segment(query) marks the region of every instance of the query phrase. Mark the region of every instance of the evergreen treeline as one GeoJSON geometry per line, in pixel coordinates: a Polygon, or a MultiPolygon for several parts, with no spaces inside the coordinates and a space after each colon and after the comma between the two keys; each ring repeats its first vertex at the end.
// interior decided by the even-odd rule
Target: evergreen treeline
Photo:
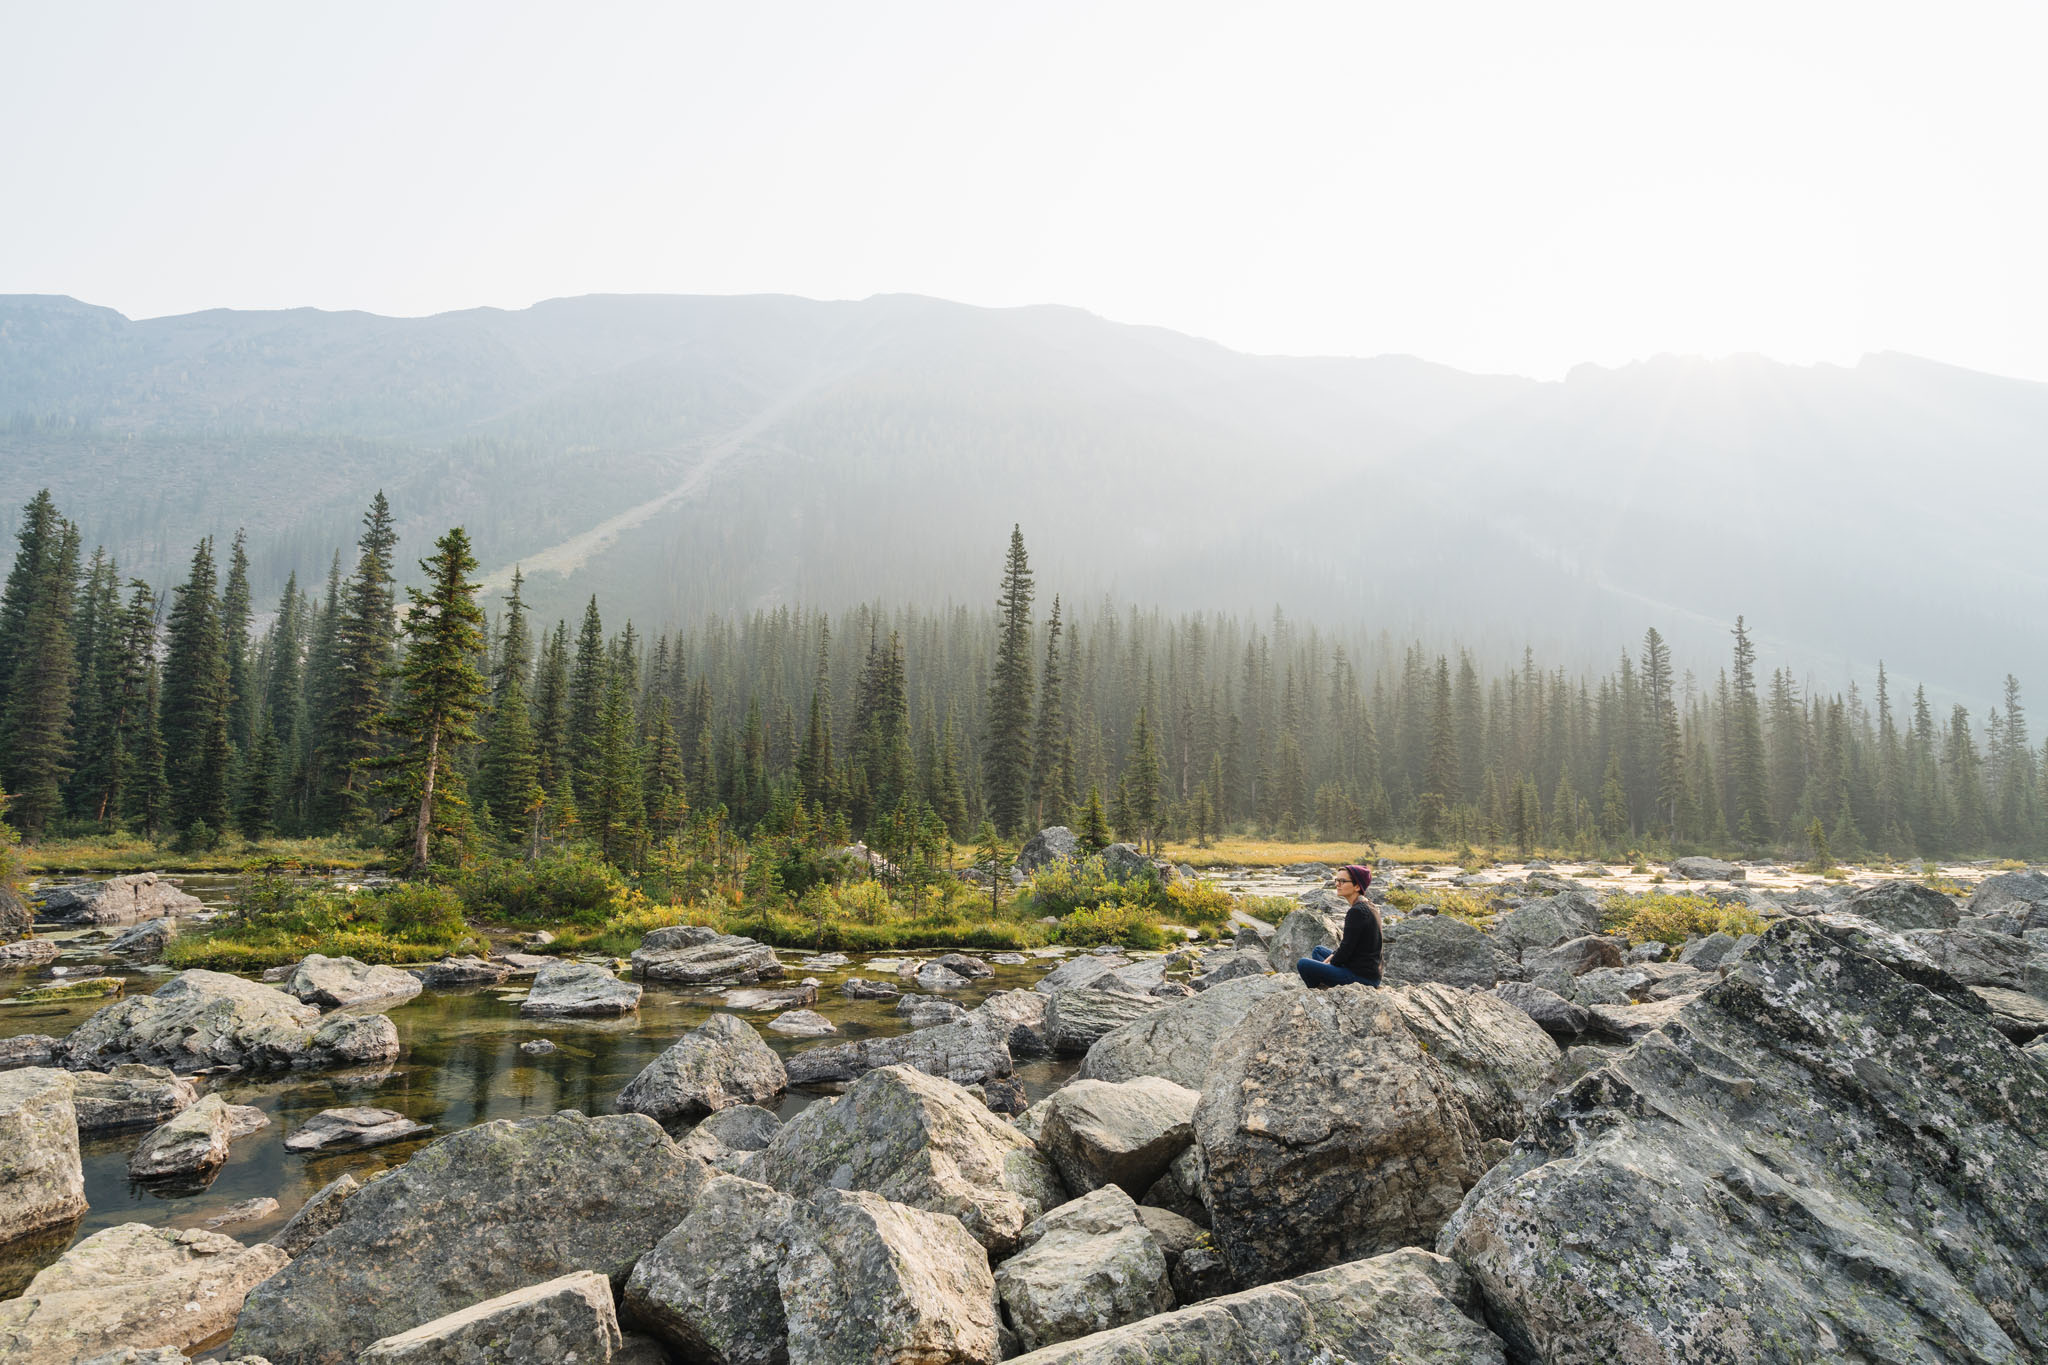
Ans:
{"type": "Polygon", "coordinates": [[[27,504],[0,606],[0,786],[12,795],[7,817],[27,837],[121,829],[205,844],[225,833],[315,835],[392,828],[409,862],[449,848],[528,847],[574,835],[625,865],[685,826],[860,834],[896,850],[974,838],[984,819],[1011,837],[1052,822],[1145,842],[1246,831],[1286,838],[1412,838],[1429,845],[1801,852],[1824,840],[1834,854],[2037,854],[2048,841],[2039,781],[2048,753],[2033,748],[2016,678],[1979,728],[1961,705],[1937,717],[1922,690],[1896,698],[1880,664],[1874,694],[1810,692],[1785,669],[1761,678],[1745,623],[1736,623],[1728,666],[1709,681],[1678,674],[1656,629],[1599,678],[1542,668],[1530,654],[1506,669],[1369,635],[1272,620],[1039,604],[1022,534],[1013,531],[994,611],[859,608],[837,616],[786,607],[645,637],[628,621],[610,629],[594,597],[575,624],[531,620],[518,577],[487,620],[468,579],[476,564],[459,529],[440,540],[402,619],[392,579],[398,539],[381,493],[364,516],[352,565],[337,554],[321,586],[289,582],[263,629],[254,632],[245,544],[195,546],[185,580],[164,597],[83,543],[45,492],[27,504]]]}

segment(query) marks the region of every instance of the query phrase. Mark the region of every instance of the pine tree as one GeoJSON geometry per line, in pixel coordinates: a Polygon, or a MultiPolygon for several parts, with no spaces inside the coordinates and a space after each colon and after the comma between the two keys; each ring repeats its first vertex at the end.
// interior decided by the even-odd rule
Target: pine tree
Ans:
{"type": "Polygon", "coordinates": [[[619,861],[636,845],[644,820],[642,782],[632,700],[633,688],[626,669],[614,666],[606,671],[598,717],[598,732],[590,763],[578,785],[587,835],[598,842],[601,854],[608,860],[619,861]]]}
{"type": "Polygon", "coordinates": [[[253,614],[245,533],[238,528],[231,546],[229,571],[222,588],[221,609],[223,652],[229,701],[229,739],[238,754],[254,745],[259,699],[254,695],[248,634],[253,614]]]}
{"type": "Polygon", "coordinates": [[[464,529],[457,526],[435,541],[435,554],[419,564],[428,587],[406,590],[410,605],[404,629],[408,645],[399,669],[395,704],[382,723],[397,745],[386,765],[393,770],[388,787],[395,808],[406,817],[404,846],[410,872],[418,875],[429,869],[435,836],[463,835],[467,809],[457,759],[462,748],[477,741],[474,723],[487,695],[487,684],[475,664],[484,647],[484,618],[470,576],[478,567],[464,529]]]}
{"type": "Polygon", "coordinates": [[[997,832],[1020,832],[1029,813],[1033,684],[1031,650],[1032,579],[1020,527],[1014,527],[997,602],[1000,621],[998,643],[990,685],[983,761],[987,806],[997,832]]]}
{"type": "Polygon", "coordinates": [[[235,815],[236,824],[245,839],[255,841],[263,839],[274,830],[274,794],[280,757],[279,745],[267,715],[258,712],[256,737],[252,746],[243,756],[239,778],[235,815]]]}
{"type": "Polygon", "coordinates": [[[533,663],[533,653],[527,607],[523,600],[523,573],[516,565],[509,594],[503,599],[506,604],[505,626],[501,637],[493,682],[492,705],[500,705],[509,688],[516,682],[524,693],[533,663]]]}
{"type": "Polygon", "coordinates": [[[1737,804],[1732,814],[1737,837],[1749,848],[1761,847],[1771,836],[1770,795],[1760,711],[1755,682],[1755,650],[1749,639],[1743,618],[1739,616],[1734,631],[1733,699],[1735,711],[1731,732],[1730,762],[1737,804]]]}
{"type": "Polygon", "coordinates": [[[66,806],[72,817],[98,823],[101,793],[109,786],[120,759],[116,714],[119,685],[123,610],[118,591],[118,565],[102,548],[95,550],[78,595],[75,616],[76,666],[72,728],[74,764],[66,788],[66,806]]]}
{"type": "Polygon", "coordinates": [[[0,662],[7,670],[4,692],[0,692],[0,785],[13,794],[9,809],[11,822],[27,837],[35,840],[62,811],[63,786],[70,772],[72,704],[79,663],[73,634],[80,537],[75,526],[59,518],[45,491],[28,505],[18,537],[19,551],[0,603],[0,619],[12,634],[0,662]]]}
{"type": "Polygon", "coordinates": [[[588,602],[577,641],[567,696],[567,756],[569,767],[577,774],[579,787],[587,787],[587,775],[592,771],[600,738],[610,662],[605,646],[602,623],[595,595],[588,602]]]}
{"type": "Polygon", "coordinates": [[[829,627],[821,627],[819,644],[804,742],[797,758],[796,775],[799,794],[803,800],[816,804],[830,804],[834,786],[832,743],[832,702],[829,673],[829,627]]]}
{"type": "Polygon", "coordinates": [[[196,546],[188,580],[176,589],[169,618],[163,675],[161,728],[168,769],[171,828],[181,836],[208,842],[225,831],[229,823],[229,771],[230,761],[228,680],[211,538],[196,546]]]}
{"type": "Polygon", "coordinates": [[[1658,824],[1669,837],[1678,829],[1680,808],[1687,796],[1683,743],[1674,694],[1670,652],[1659,632],[1653,626],[1646,631],[1642,667],[1643,694],[1650,731],[1650,748],[1655,765],[1658,824]]]}
{"type": "Polygon", "coordinates": [[[1130,754],[1121,786],[1128,827],[1143,852],[1156,853],[1160,839],[1161,808],[1159,755],[1153,736],[1147,708],[1140,706],[1134,726],[1130,754]]]}
{"type": "Polygon", "coordinates": [[[1007,884],[1014,861],[1011,851],[1002,839],[991,819],[983,819],[976,835],[977,847],[974,866],[988,878],[992,916],[1000,913],[1002,892],[1007,884]]]}
{"type": "Polygon", "coordinates": [[[1064,819],[1064,790],[1067,778],[1061,767],[1065,723],[1060,648],[1062,631],[1061,602],[1056,594],[1047,625],[1046,649],[1040,677],[1037,726],[1032,748],[1033,762],[1030,789],[1030,825],[1040,829],[1064,819]]]}
{"type": "Polygon", "coordinates": [[[532,721],[541,783],[553,794],[571,771],[568,734],[569,662],[566,622],[559,622],[547,640],[539,661],[532,710],[532,721]]]}
{"type": "Polygon", "coordinates": [[[166,754],[160,722],[161,701],[160,667],[153,660],[147,665],[137,764],[131,781],[132,801],[144,834],[152,840],[159,839],[170,820],[171,807],[166,754]]]}
{"type": "Polygon", "coordinates": [[[1099,786],[1092,786],[1077,822],[1076,833],[1082,847],[1090,853],[1098,853],[1114,842],[1109,819],[1105,811],[1099,786]]]}
{"type": "Polygon", "coordinates": [[[330,771],[332,815],[339,824],[354,824],[367,815],[371,770],[386,746],[379,722],[387,714],[388,682],[396,634],[393,558],[397,540],[385,495],[379,490],[365,516],[356,569],[345,586],[336,632],[333,692],[324,718],[325,746],[330,771]]]}
{"type": "Polygon", "coordinates": [[[500,834],[508,840],[519,840],[529,832],[528,812],[534,790],[541,785],[540,769],[522,680],[517,674],[501,673],[503,685],[493,709],[476,782],[477,799],[487,807],[500,834]]]}
{"type": "Polygon", "coordinates": [[[671,721],[669,698],[658,693],[654,698],[644,765],[644,799],[647,817],[653,826],[657,837],[679,835],[690,808],[686,794],[686,776],[676,732],[671,721]]]}

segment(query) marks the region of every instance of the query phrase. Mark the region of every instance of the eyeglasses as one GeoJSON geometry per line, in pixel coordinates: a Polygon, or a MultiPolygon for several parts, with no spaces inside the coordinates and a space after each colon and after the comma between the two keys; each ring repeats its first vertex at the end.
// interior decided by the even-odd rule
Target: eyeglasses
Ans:
{"type": "Polygon", "coordinates": [[[1333,879],[1336,885],[1341,886],[1345,886],[1356,885],[1353,881],[1347,877],[1338,877],[1333,879]]]}

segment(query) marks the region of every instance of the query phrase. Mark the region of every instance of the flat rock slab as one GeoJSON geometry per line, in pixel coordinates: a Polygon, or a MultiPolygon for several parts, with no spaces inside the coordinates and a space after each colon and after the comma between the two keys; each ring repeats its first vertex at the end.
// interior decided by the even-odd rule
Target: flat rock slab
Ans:
{"type": "Polygon", "coordinates": [[[280,1206],[275,1198],[261,1196],[242,1201],[228,1207],[215,1216],[205,1219],[203,1225],[209,1229],[260,1221],[277,1212],[280,1206]]]}
{"type": "Polygon", "coordinates": [[[641,980],[690,985],[754,985],[763,980],[780,978],[784,971],[772,947],[748,938],[724,935],[700,926],[679,926],[650,932],[631,956],[632,975],[641,980]]]}
{"type": "Polygon", "coordinates": [[[429,988],[442,989],[502,984],[512,974],[509,964],[491,961],[473,956],[462,956],[443,959],[407,969],[409,973],[416,976],[429,988]]]}
{"type": "Polygon", "coordinates": [[[617,1017],[638,1010],[643,990],[638,984],[620,979],[606,967],[597,964],[567,963],[542,969],[535,978],[529,994],[519,1007],[523,1017],[565,1017],[570,1016],[617,1017]]]}
{"type": "Polygon", "coordinates": [[[815,1011],[807,1009],[794,1009],[779,1015],[767,1025],[770,1030],[790,1037],[817,1037],[835,1034],[839,1031],[829,1018],[815,1011]]]}
{"type": "Polygon", "coordinates": [[[222,1234],[204,1230],[163,1228],[131,1223],[100,1231],[78,1243],[33,1279],[21,1298],[0,1304],[0,1358],[28,1363],[84,1360],[123,1347],[192,1350],[231,1329],[249,1291],[286,1265],[286,1254],[272,1245],[245,1246],[222,1234]]]}
{"type": "Polygon", "coordinates": [[[1425,1251],[1404,1249],[1221,1298],[1010,1358],[1018,1365],[1167,1365],[1180,1362],[1348,1362],[1352,1365],[1505,1365],[1504,1344],[1478,1320],[1478,1305],[1471,1283],[1455,1264],[1425,1251]]]}
{"type": "Polygon", "coordinates": [[[730,988],[723,994],[722,1003],[726,1008],[753,1011],[784,1011],[797,1009],[816,1003],[818,992],[816,985],[800,984],[792,986],[768,988],[730,988]]]}
{"type": "Polygon", "coordinates": [[[373,1343],[358,1357],[359,1365],[513,1365],[571,1362],[580,1365],[606,1365],[622,1343],[609,1280],[601,1274],[579,1271],[498,1296],[373,1343]]]}
{"type": "Polygon", "coordinates": [[[107,1073],[87,1071],[74,1072],[74,1104],[80,1133],[87,1133],[160,1124],[192,1105],[199,1098],[193,1083],[165,1068],[130,1063],[117,1066],[107,1073]]]}
{"type": "Polygon", "coordinates": [[[371,1107],[348,1107],[321,1111],[283,1141],[286,1151],[301,1152],[346,1148],[357,1149],[386,1145],[422,1136],[432,1131],[432,1125],[413,1121],[398,1111],[371,1107]]]}
{"type": "Polygon", "coordinates": [[[45,1229],[69,1224],[87,1211],[74,1102],[74,1081],[68,1073],[48,1068],[27,1068],[0,1073],[0,1243],[14,1241],[45,1229]]]}

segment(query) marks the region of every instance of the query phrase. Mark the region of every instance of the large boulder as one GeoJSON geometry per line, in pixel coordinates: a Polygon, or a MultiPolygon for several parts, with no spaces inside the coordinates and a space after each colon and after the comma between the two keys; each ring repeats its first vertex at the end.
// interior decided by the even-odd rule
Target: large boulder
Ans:
{"type": "Polygon", "coordinates": [[[1997,916],[2006,926],[2005,931],[2016,936],[2033,929],[2048,929],[2048,876],[2037,869],[1991,876],[1979,883],[1967,902],[1967,913],[1972,916],[1997,916]]]}
{"type": "Polygon", "coordinates": [[[1007,990],[991,993],[972,1012],[1004,1032],[1005,1042],[1013,1057],[1045,1056],[1051,1049],[1044,1028],[1049,999],[1045,994],[1030,990],[1007,990]]]}
{"type": "Polygon", "coordinates": [[[1574,977],[1599,969],[1624,967],[1628,960],[1623,943],[1611,937],[1596,934],[1577,937],[1549,948],[1524,950],[1521,958],[1522,964],[1532,973],[1561,970],[1574,977]]]}
{"type": "Polygon", "coordinates": [[[1840,912],[1867,919],[1887,930],[1944,929],[1956,926],[1960,913],[1953,899],[1918,882],[1900,879],[1882,882],[1851,894],[1839,907],[1840,912]]]}
{"type": "Polygon", "coordinates": [[[42,900],[42,913],[47,917],[71,923],[100,925],[129,924],[161,917],[189,916],[203,910],[202,903],[152,871],[115,877],[105,881],[80,883],[51,890],[42,900]]]}
{"type": "Polygon", "coordinates": [[[1383,980],[1388,986],[1432,982],[1458,987],[1492,988],[1501,977],[1505,959],[1485,934],[1472,925],[1448,915],[1422,915],[1409,917],[1386,928],[1383,938],[1383,980]]]}
{"type": "Polygon", "coordinates": [[[344,1202],[363,1187],[354,1174],[344,1173],[315,1192],[269,1241],[290,1257],[296,1257],[338,1223],[344,1202]]]}
{"type": "Polygon", "coordinates": [[[1927,954],[1934,964],[1965,985],[1992,987],[2048,995],[2048,955],[2040,954],[2025,938],[1965,927],[1944,930],[1906,930],[1901,936],[1927,954]]]}
{"type": "Polygon", "coordinates": [[[849,1082],[880,1069],[906,1066],[968,1086],[1011,1074],[1015,1066],[1006,1041],[1010,1026],[990,1016],[971,1013],[953,1022],[893,1036],[873,1037],[809,1048],[790,1056],[785,1062],[789,1085],[816,1086],[849,1082]]]}
{"type": "Polygon", "coordinates": [[[1251,1015],[1219,1045],[1194,1119],[1205,1173],[1205,1194],[1216,1240],[1240,1283],[1253,1284],[1431,1239],[1481,1172],[1479,1135],[1450,1075],[1422,1044],[1388,993],[1365,985],[1290,993],[1251,1015]]]}
{"type": "Polygon", "coordinates": [[[622,1343],[609,1280],[599,1273],[579,1271],[511,1291],[373,1343],[358,1357],[359,1365],[484,1365],[488,1362],[541,1362],[583,1365],[605,1365],[622,1343]]]}
{"type": "Polygon", "coordinates": [[[74,1221],[87,1211],[74,1102],[74,1082],[68,1074],[55,1069],[36,1067],[0,1073],[0,1245],[74,1221]]]}
{"type": "Polygon", "coordinates": [[[676,926],[648,932],[630,958],[632,973],[639,980],[688,985],[756,985],[762,980],[780,978],[784,971],[772,948],[749,938],[727,935],[703,926],[676,926]]]}
{"type": "Polygon", "coordinates": [[[1190,1089],[1199,1089],[1218,1043],[1248,1015],[1280,995],[1302,990],[1300,979],[1291,973],[1246,977],[1221,983],[1193,996],[1145,1013],[1105,1034],[1090,1046],[1075,1077],[1116,1082],[1143,1076],[1158,1076],[1190,1089]]]}
{"type": "Polygon", "coordinates": [[[1158,874],[1153,861],[1141,853],[1135,844],[1125,842],[1108,845],[1102,852],[1101,856],[1105,872],[1110,878],[1120,881],[1128,881],[1158,874]]]}
{"type": "Polygon", "coordinates": [[[1488,1301],[1488,1318],[1524,1356],[1544,1361],[1733,1359],[1765,1365],[1828,1359],[2001,1362],[2037,1359],[2048,1339],[2040,1229],[2048,1224],[2048,1089],[2039,1070],[1979,1012],[1906,978],[1853,943],[1871,941],[1856,925],[1794,920],[1772,927],[1717,986],[1682,1009],[1666,1026],[1549,1100],[1508,1159],[1493,1169],[1443,1231],[1440,1248],[1470,1270],[1488,1301]]]}
{"type": "Polygon", "coordinates": [[[1670,875],[1675,879],[1719,881],[1744,880],[1747,871],[1732,863],[1706,856],[1692,856],[1675,859],[1670,865],[1670,875]]]}
{"type": "Polygon", "coordinates": [[[1590,1026],[1591,1020],[1586,1008],[1548,989],[1524,982],[1504,981],[1495,988],[1494,995],[1528,1015],[1536,1024],[1555,1039],[1574,1039],[1585,1033],[1590,1026]]]}
{"type": "Polygon", "coordinates": [[[194,969],[178,974],[153,993],[108,1004],[85,1021],[65,1040],[65,1064],[74,1069],[106,1070],[121,1063],[138,1062],[188,1072],[219,1066],[238,1066],[253,1070],[351,1065],[390,1060],[398,1054],[396,1027],[383,1015],[343,1015],[323,1020],[319,1009],[301,1003],[276,988],[223,973],[194,969]]]}
{"type": "Polygon", "coordinates": [[[1471,1282],[1454,1263],[1425,1251],[1407,1248],[1224,1297],[1011,1358],[1012,1365],[1178,1365],[1182,1362],[1271,1362],[1282,1365],[1504,1365],[1503,1344],[1483,1324],[1471,1282]]]}
{"type": "Polygon", "coordinates": [[[1200,1094],[1166,1079],[1148,1076],[1117,1083],[1077,1079],[1050,1096],[1040,1129],[1039,1146],[1052,1160],[1069,1192],[1078,1194],[1112,1184],[1120,1186],[1134,1198],[1141,1198],[1194,1139],[1193,1118],[1200,1094]]]}
{"type": "Polygon", "coordinates": [[[0,878],[0,943],[11,943],[25,938],[33,931],[33,911],[26,901],[8,881],[0,878]]]}
{"type": "Polygon", "coordinates": [[[0,1070],[10,1070],[25,1067],[55,1067],[59,1065],[63,1049],[61,1041],[49,1035],[24,1034],[0,1039],[0,1070]]]}
{"type": "Polygon", "coordinates": [[[1387,997],[1432,1058],[1442,1065],[1482,1139],[1513,1140],[1528,1117],[1548,1094],[1561,1054],[1553,1039],[1529,1014],[1494,994],[1454,989],[1433,983],[1387,990],[1387,997]]]}
{"type": "Polygon", "coordinates": [[[419,978],[426,987],[439,990],[502,984],[511,974],[511,966],[506,963],[466,955],[445,958],[407,969],[409,973],[419,978]]]}
{"type": "Polygon", "coordinates": [[[736,1105],[766,1105],[780,1098],[789,1084],[782,1060],[750,1024],[732,1015],[718,1012],[662,1053],[633,1079],[617,1097],[618,1111],[644,1113],[670,1129],[695,1122],[720,1109],[736,1105]]]}
{"type": "Polygon", "coordinates": [[[1125,1191],[1110,1185],[1049,1212],[1026,1228],[1019,1250],[996,1269],[995,1286],[1020,1341],[1026,1350],[1087,1336],[1161,1313],[1174,1307],[1167,1260],[1161,1245],[1141,1220],[1138,1207],[1125,1191]]]}
{"type": "Polygon", "coordinates": [[[164,1068],[126,1062],[106,1073],[83,1071],[74,1074],[74,1105],[80,1134],[159,1124],[177,1115],[199,1099],[193,1083],[164,1068]]]}
{"type": "Polygon", "coordinates": [[[1066,990],[1092,985],[1116,970],[1131,964],[1120,954],[1101,954],[1091,953],[1072,958],[1060,964],[1033,984],[1033,991],[1048,995],[1054,995],[1066,990]]]}
{"type": "Polygon", "coordinates": [[[277,1272],[288,1261],[283,1251],[268,1245],[247,1247],[220,1233],[128,1223],[100,1231],[79,1242],[32,1279],[22,1297],[0,1304],[0,1359],[27,1365],[65,1365],[124,1347],[194,1350],[232,1328],[250,1290],[277,1272]]]}
{"type": "Polygon", "coordinates": [[[1310,956],[1312,948],[1322,946],[1334,949],[1341,943],[1346,912],[1341,908],[1333,913],[1320,908],[1303,907],[1291,911],[1280,921],[1266,950],[1272,969],[1283,974],[1294,974],[1298,960],[1310,956]]]}
{"type": "Polygon", "coordinates": [[[1083,850],[1078,836],[1066,826],[1052,826],[1040,830],[1024,843],[1015,860],[1015,865],[1018,870],[1029,876],[1046,867],[1076,860],[1082,856],[1083,850]]]}
{"type": "Polygon", "coordinates": [[[1261,946],[1257,948],[1236,948],[1226,952],[1203,956],[1200,962],[1200,970],[1189,978],[1188,984],[1197,991],[1204,991],[1239,978],[1265,975],[1273,970],[1265,949],[1261,946]]]}
{"type": "Polygon", "coordinates": [[[637,1262],[621,1300],[634,1320],[690,1358],[730,1365],[778,1365],[787,1359],[786,1330],[777,1277],[789,1250],[795,1201],[762,1184],[723,1174],[707,1184],[690,1213],[637,1262]]]}
{"type": "Polygon", "coordinates": [[[620,979],[604,964],[578,962],[544,967],[537,973],[527,998],[519,1005],[522,1017],[614,1017],[637,1011],[643,991],[638,984],[620,979]]]}
{"type": "Polygon", "coordinates": [[[300,960],[283,984],[284,991],[303,1002],[326,1009],[381,1003],[396,1004],[415,997],[424,988],[419,977],[395,967],[365,964],[351,957],[331,958],[315,953],[300,960]]]}
{"type": "Polygon", "coordinates": [[[900,1065],[871,1072],[854,1083],[839,1100],[812,1105],[785,1124],[768,1147],[749,1156],[739,1173],[802,1200],[828,1188],[868,1190],[897,1202],[957,1217],[982,1244],[999,1253],[1013,1246],[1026,1225],[1066,1197],[1058,1175],[1033,1143],[958,1085],[900,1065]]]}
{"type": "Polygon", "coordinates": [[[1099,984],[1065,990],[1053,995],[1045,1013],[1044,1034],[1054,1054],[1079,1057],[1087,1052],[1096,1042],[1119,1027],[1160,1009],[1165,1002],[1161,997],[1133,992],[1122,988],[1099,984]]]}
{"type": "Polygon", "coordinates": [[[1509,956],[1526,956],[1531,949],[1547,949],[1572,939],[1601,933],[1602,927],[1598,905],[1583,893],[1573,890],[1530,903],[1497,916],[1490,931],[1493,938],[1509,956]]]}
{"type": "Polygon", "coordinates": [[[870,1192],[825,1189],[801,1208],[791,1223],[791,1247],[777,1278],[787,1328],[789,1365],[846,1365],[850,1362],[946,1362],[950,1365],[995,1365],[1000,1359],[995,1283],[982,1249],[956,1218],[896,1203],[870,1192]]]}
{"type": "Polygon", "coordinates": [[[347,1198],[335,1225],[249,1298],[231,1350],[264,1356],[276,1365],[345,1365],[371,1343],[489,1297],[576,1270],[595,1270],[620,1285],[640,1257],[686,1216],[712,1172],[703,1163],[683,1153],[653,1121],[639,1114],[596,1117],[566,1111],[544,1118],[483,1123],[432,1143],[347,1198]]]}

